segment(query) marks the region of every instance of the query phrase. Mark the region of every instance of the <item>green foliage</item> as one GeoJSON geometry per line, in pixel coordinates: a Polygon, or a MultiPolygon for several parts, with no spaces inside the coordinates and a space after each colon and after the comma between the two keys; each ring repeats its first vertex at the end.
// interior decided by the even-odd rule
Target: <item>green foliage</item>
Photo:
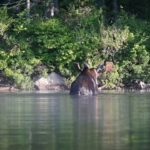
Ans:
{"type": "Polygon", "coordinates": [[[30,49],[33,54],[42,61],[43,64],[46,65],[49,71],[58,71],[62,74],[66,76],[71,77],[75,73],[73,64],[76,62],[82,63],[86,61],[93,65],[98,64],[100,59],[100,57],[96,54],[99,54],[100,40],[98,31],[99,29],[99,11],[96,11],[94,17],[91,9],[88,16],[90,17],[85,17],[83,12],[83,16],[75,13],[72,17],[67,16],[69,20],[65,19],[55,18],[48,20],[44,20],[41,18],[36,19],[32,19],[27,23],[19,21],[16,22],[17,26],[15,26],[14,31],[19,42],[24,38],[23,42],[28,44],[30,45],[30,49]],[[93,20],[96,23],[93,26],[93,20]],[[77,26],[74,26],[75,22],[77,26]],[[75,29],[72,29],[73,25],[75,29]],[[94,59],[98,57],[98,59],[94,59]],[[24,37],[21,36],[24,35],[24,37]]]}
{"type": "Polygon", "coordinates": [[[105,58],[110,57],[108,56],[114,57],[115,54],[127,44],[128,40],[129,37],[131,33],[130,32],[128,28],[129,27],[126,27],[122,29],[118,28],[114,23],[114,25],[103,28],[102,29],[102,36],[101,41],[102,45],[101,45],[103,50],[104,56],[105,58]]]}
{"type": "Polygon", "coordinates": [[[0,12],[1,17],[0,20],[0,69],[4,77],[9,78],[11,83],[9,84],[14,84],[21,89],[32,88],[33,82],[33,78],[38,75],[39,76],[54,71],[58,72],[72,80],[78,73],[74,66],[75,63],[83,64],[83,62],[87,62],[91,66],[95,67],[104,60],[114,61],[115,65],[115,70],[111,73],[103,74],[102,78],[103,84],[110,88],[124,84],[127,85],[134,80],[139,79],[148,82],[150,81],[150,72],[149,68],[150,58],[150,48],[149,44],[150,36],[150,23],[136,18],[137,17],[131,16],[131,17],[124,12],[119,15],[115,23],[111,25],[106,25],[103,18],[104,16],[102,11],[92,6],[92,8],[89,4],[85,6],[86,2],[86,0],[82,7],[72,6],[67,11],[63,11],[62,15],[49,19],[44,19],[36,16],[28,18],[26,16],[26,12],[21,13],[14,19],[8,16],[6,8],[1,9],[0,12]]]}
{"type": "Polygon", "coordinates": [[[117,62],[118,60],[120,71],[120,73],[123,79],[124,84],[127,85],[131,83],[135,80],[139,79],[140,80],[147,81],[147,79],[146,77],[147,76],[148,77],[150,73],[148,71],[145,77],[144,71],[147,70],[147,69],[150,62],[150,48],[148,42],[149,44],[150,37],[149,35],[150,31],[149,26],[150,28],[150,23],[137,19],[134,17],[127,17],[129,16],[122,14],[118,20],[117,19],[116,25],[122,27],[122,28],[127,27],[128,27],[130,33],[127,39],[127,43],[116,53],[115,58],[117,62]]]}
{"type": "Polygon", "coordinates": [[[110,89],[115,89],[117,85],[118,86],[120,86],[118,87],[123,86],[121,84],[121,80],[120,76],[118,72],[118,66],[116,65],[113,70],[112,72],[104,72],[100,78],[103,85],[105,85],[105,88],[110,89]]]}
{"type": "Polygon", "coordinates": [[[14,84],[21,89],[29,89],[32,87],[32,83],[31,76],[32,75],[34,71],[33,68],[40,63],[40,59],[38,59],[34,56],[30,50],[30,47],[28,42],[24,40],[25,37],[18,36],[18,33],[20,33],[25,30],[20,30],[22,29],[18,28],[19,25],[22,26],[20,22],[15,21],[10,18],[9,17],[5,8],[0,11],[0,14],[3,14],[3,18],[0,19],[0,24],[4,26],[3,30],[0,31],[2,31],[1,38],[2,43],[0,46],[0,69],[2,73],[5,78],[9,78],[9,84],[14,84]],[[12,29],[12,26],[16,26],[14,27],[12,29]]]}
{"type": "Polygon", "coordinates": [[[3,7],[5,8],[1,8],[0,13],[0,17],[1,15],[0,20],[0,36],[4,36],[4,34],[8,29],[13,20],[13,19],[8,16],[7,13],[7,8],[3,7]]]}

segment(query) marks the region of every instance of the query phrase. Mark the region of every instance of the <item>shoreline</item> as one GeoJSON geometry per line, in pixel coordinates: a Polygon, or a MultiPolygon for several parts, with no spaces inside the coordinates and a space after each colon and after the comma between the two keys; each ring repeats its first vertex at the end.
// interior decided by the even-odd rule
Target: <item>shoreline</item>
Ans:
{"type": "MultiPolygon", "coordinates": [[[[24,90],[18,89],[14,87],[10,86],[0,86],[0,93],[6,93],[4,92],[8,93],[11,92],[9,93],[14,92],[21,92],[19,91],[24,92],[29,92],[44,93],[53,93],[64,92],[69,91],[69,89],[65,90],[38,90],[34,89],[30,90],[24,90]]],[[[141,89],[125,88],[121,88],[117,89],[118,88],[114,89],[103,89],[99,90],[99,94],[97,95],[105,93],[118,93],[133,92],[141,92],[139,93],[146,92],[150,92],[150,89],[141,89]]]]}

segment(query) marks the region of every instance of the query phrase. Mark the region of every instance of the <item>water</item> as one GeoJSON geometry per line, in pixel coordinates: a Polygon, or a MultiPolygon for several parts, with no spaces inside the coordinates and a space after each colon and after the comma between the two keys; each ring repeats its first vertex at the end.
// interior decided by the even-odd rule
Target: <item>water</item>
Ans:
{"type": "Polygon", "coordinates": [[[92,96],[88,97],[86,96],[79,97],[75,96],[73,97],[66,93],[0,93],[0,150],[149,150],[150,146],[150,93],[119,93],[121,94],[113,93],[103,93],[97,96],[92,96]]]}

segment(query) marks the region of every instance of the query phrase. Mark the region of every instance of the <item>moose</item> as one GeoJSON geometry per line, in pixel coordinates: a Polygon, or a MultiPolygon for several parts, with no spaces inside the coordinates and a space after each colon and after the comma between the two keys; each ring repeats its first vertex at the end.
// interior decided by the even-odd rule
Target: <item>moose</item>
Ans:
{"type": "Polygon", "coordinates": [[[106,64],[104,61],[104,63],[99,65],[95,68],[88,68],[90,67],[86,64],[84,64],[84,66],[82,70],[80,70],[80,74],[78,76],[75,80],[75,81],[72,82],[70,90],[70,94],[73,95],[93,95],[98,94],[98,84],[97,79],[99,76],[99,74],[105,70],[105,66],[106,64]]]}

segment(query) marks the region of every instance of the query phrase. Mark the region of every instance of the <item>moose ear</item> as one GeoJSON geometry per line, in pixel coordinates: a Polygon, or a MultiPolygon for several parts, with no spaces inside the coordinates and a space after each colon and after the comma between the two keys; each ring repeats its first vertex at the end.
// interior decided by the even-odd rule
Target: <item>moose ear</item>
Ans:
{"type": "Polygon", "coordinates": [[[89,69],[89,65],[86,63],[84,63],[83,70],[88,69],[89,69]]]}
{"type": "Polygon", "coordinates": [[[104,71],[105,69],[105,64],[103,63],[104,64],[99,64],[96,69],[97,72],[99,73],[104,71]]]}
{"type": "Polygon", "coordinates": [[[74,63],[74,66],[76,70],[81,71],[82,71],[81,67],[79,63],[74,63]]]}

